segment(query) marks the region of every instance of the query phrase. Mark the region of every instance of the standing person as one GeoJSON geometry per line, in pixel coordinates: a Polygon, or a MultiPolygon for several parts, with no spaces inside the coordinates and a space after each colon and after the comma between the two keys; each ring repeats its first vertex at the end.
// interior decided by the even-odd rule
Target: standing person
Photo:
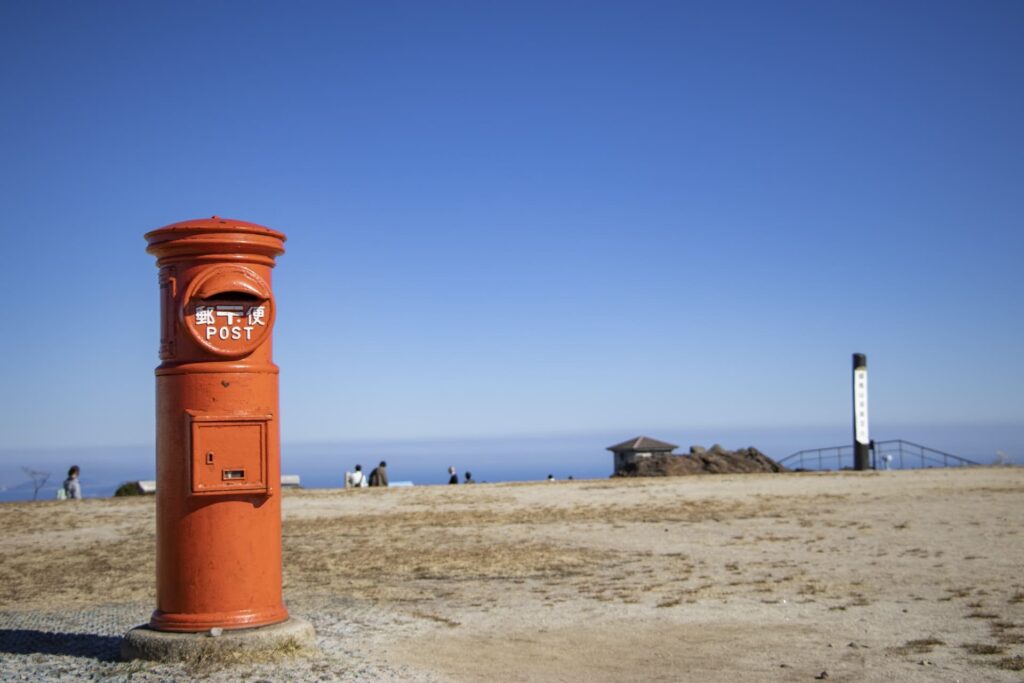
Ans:
{"type": "Polygon", "coordinates": [[[76,464],[69,469],[67,478],[62,485],[65,493],[66,499],[81,500],[82,497],[79,479],[80,469],[76,464]]]}
{"type": "Polygon", "coordinates": [[[385,487],[389,486],[386,468],[387,464],[385,461],[381,461],[378,466],[372,470],[369,479],[369,487],[375,487],[380,486],[385,487]]]}
{"type": "Polygon", "coordinates": [[[453,465],[448,468],[449,478],[448,485],[457,485],[459,482],[457,472],[453,465]]]}
{"type": "Polygon", "coordinates": [[[355,471],[350,473],[346,473],[346,487],[358,488],[359,487],[366,487],[367,485],[366,477],[362,471],[361,464],[355,464],[355,471]]]}
{"type": "Polygon", "coordinates": [[[467,471],[464,474],[464,483],[467,484],[472,484],[476,482],[472,479],[472,475],[471,472],[467,471]]]}

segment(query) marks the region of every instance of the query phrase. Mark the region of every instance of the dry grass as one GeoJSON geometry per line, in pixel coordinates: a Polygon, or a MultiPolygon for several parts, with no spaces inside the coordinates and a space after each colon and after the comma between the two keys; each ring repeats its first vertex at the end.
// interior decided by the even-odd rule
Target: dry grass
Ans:
{"type": "Polygon", "coordinates": [[[427,619],[434,622],[442,624],[450,628],[454,628],[460,626],[460,623],[451,619],[431,613],[427,613],[419,610],[413,610],[410,614],[416,618],[427,619]]]}
{"type": "Polygon", "coordinates": [[[1002,645],[1019,645],[1024,644],[1024,633],[1019,630],[1023,626],[1014,622],[1006,621],[994,621],[990,623],[991,634],[1002,645]]]}
{"type": "MultiPolygon", "coordinates": [[[[726,635],[701,641],[700,656],[719,646],[719,664],[739,662],[745,655],[733,645],[746,639],[763,645],[767,623],[793,630],[780,641],[788,665],[840,667],[839,652],[828,647],[836,638],[866,640],[872,645],[856,653],[875,671],[896,677],[908,661],[891,655],[921,656],[934,651],[966,662],[978,679],[1014,676],[1024,644],[1024,587],[1010,569],[1024,564],[1023,536],[1011,535],[1024,521],[1015,489],[976,494],[977,486],[943,473],[921,473],[921,480],[875,477],[868,488],[862,477],[831,475],[769,478],[586,482],[354,491],[298,491],[284,494],[283,539],[284,593],[290,605],[330,603],[384,615],[410,633],[424,633],[427,653],[439,640],[504,652],[506,633],[516,629],[536,640],[536,656],[544,661],[542,643],[560,628],[566,635],[561,652],[579,667],[602,657],[621,663],[634,649],[615,649],[630,630],[623,623],[650,625],[650,647],[666,657],[644,659],[641,666],[669,665],[681,647],[716,623],[726,635]],[[615,635],[589,651],[573,654],[602,628],[615,635]],[[942,631],[926,638],[912,624],[942,624],[942,631]],[[994,570],[982,572],[964,557],[987,557],[994,570]],[[916,621],[893,619],[893,605],[901,605],[916,621]],[[943,652],[940,636],[959,645],[943,652]],[[542,620],[552,627],[542,633],[535,628],[542,620]]],[[[151,499],[0,505],[0,610],[39,609],[120,601],[154,601],[154,505],[151,499]]],[[[235,663],[212,655],[189,664],[196,675],[235,663]]],[[[737,680],[756,679],[756,665],[750,665],[737,680]]],[[[987,477],[984,471],[958,476],[987,477]]]]}
{"type": "Polygon", "coordinates": [[[1005,653],[1005,647],[991,644],[970,643],[960,646],[971,655],[997,655],[1005,653]]]}
{"type": "Polygon", "coordinates": [[[383,533],[354,545],[348,544],[338,547],[323,544],[323,536],[286,536],[285,547],[286,585],[318,585],[324,589],[345,589],[362,580],[377,583],[395,581],[432,580],[436,581],[565,578],[589,572],[592,567],[615,559],[613,553],[561,547],[548,543],[521,544],[491,541],[479,536],[467,537],[447,536],[443,530],[422,531],[414,537],[383,533]]]}
{"type": "Polygon", "coordinates": [[[2,605],[26,608],[59,604],[69,607],[93,604],[105,596],[116,596],[120,600],[153,599],[155,569],[153,555],[155,540],[152,501],[116,499],[111,501],[86,500],[79,503],[41,503],[0,505],[0,528],[4,533],[4,558],[0,565],[0,585],[4,586],[2,605]],[[82,541],[82,533],[87,530],[100,537],[82,541]],[[40,547],[39,536],[49,537],[48,543],[40,547]]]}
{"type": "Polygon", "coordinates": [[[288,639],[269,647],[263,647],[257,650],[230,650],[223,648],[199,649],[183,658],[181,662],[186,670],[194,676],[201,677],[222,670],[237,667],[241,665],[250,666],[256,664],[271,663],[294,658],[316,656],[316,651],[306,647],[296,640],[288,639]]]}
{"type": "Polygon", "coordinates": [[[908,641],[901,646],[889,649],[893,654],[904,655],[910,655],[927,654],[932,652],[936,646],[944,646],[945,642],[939,639],[932,637],[913,640],[908,641]]]}
{"type": "MultiPolygon", "coordinates": [[[[627,530],[629,525],[657,525],[665,529],[672,525],[705,523],[710,520],[745,519],[778,515],[778,508],[758,502],[682,501],[646,505],[618,504],[614,498],[583,505],[520,506],[510,510],[501,497],[491,493],[474,496],[471,505],[444,505],[444,501],[412,499],[393,512],[284,520],[285,590],[292,591],[302,586],[314,586],[323,591],[356,591],[369,601],[413,601],[431,599],[437,594],[437,585],[458,582],[578,581],[577,594],[600,601],[617,600],[631,604],[653,587],[622,568],[633,561],[650,562],[652,555],[591,547],[572,542],[522,541],[515,530],[560,529],[568,525],[627,530]]],[[[667,553],[660,562],[672,566],[677,579],[686,580],[694,568],[683,553],[667,553]]],[[[678,597],[660,600],[677,604],[678,597]]],[[[585,489],[604,488],[590,483],[585,489]]],[[[681,592],[700,592],[691,588],[681,592]]]]}
{"type": "Polygon", "coordinates": [[[1024,671],[1024,657],[1018,655],[1016,656],[1003,658],[994,664],[997,668],[1010,671],[1024,671]]]}
{"type": "Polygon", "coordinates": [[[402,507],[414,506],[420,509],[407,511],[399,510],[376,514],[341,515],[329,519],[297,520],[329,525],[338,528],[371,529],[383,524],[407,531],[423,528],[449,528],[454,527],[475,528],[499,525],[546,525],[583,522],[603,524],[648,523],[701,523],[710,520],[720,521],[780,516],[780,507],[754,503],[714,500],[686,501],[644,504],[618,503],[613,499],[596,503],[572,505],[548,505],[508,508],[503,500],[494,496],[473,498],[471,506],[448,506],[444,500],[412,503],[402,507]]]}

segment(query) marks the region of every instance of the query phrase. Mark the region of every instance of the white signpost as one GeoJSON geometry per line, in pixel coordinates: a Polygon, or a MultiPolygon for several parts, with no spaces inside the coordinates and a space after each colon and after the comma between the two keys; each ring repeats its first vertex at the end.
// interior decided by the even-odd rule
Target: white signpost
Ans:
{"type": "Polygon", "coordinates": [[[868,384],[866,356],[856,352],[853,356],[853,406],[854,436],[854,470],[866,470],[870,468],[869,459],[870,442],[868,411],[868,384]]]}
{"type": "Polygon", "coordinates": [[[866,445],[870,444],[868,417],[867,368],[859,368],[854,370],[854,414],[855,442],[866,445]]]}

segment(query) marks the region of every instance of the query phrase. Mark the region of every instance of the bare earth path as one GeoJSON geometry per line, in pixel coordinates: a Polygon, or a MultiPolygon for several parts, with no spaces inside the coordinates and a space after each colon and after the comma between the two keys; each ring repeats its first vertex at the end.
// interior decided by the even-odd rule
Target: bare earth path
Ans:
{"type": "Polygon", "coordinates": [[[814,680],[826,671],[829,681],[1021,681],[1024,669],[1024,468],[978,468],[877,473],[741,475],[374,490],[288,492],[284,500],[285,597],[291,609],[317,626],[319,651],[290,661],[236,665],[155,665],[115,661],[119,634],[146,619],[153,605],[153,499],[0,504],[0,680],[56,680],[77,675],[105,680],[158,680],[617,681],[814,680]]]}

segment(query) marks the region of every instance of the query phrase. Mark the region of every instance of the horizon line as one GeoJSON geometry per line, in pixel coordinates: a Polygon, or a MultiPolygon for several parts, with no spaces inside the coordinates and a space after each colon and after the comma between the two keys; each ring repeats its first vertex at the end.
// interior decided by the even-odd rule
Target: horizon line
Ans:
{"type": "MultiPolygon", "coordinates": [[[[624,434],[624,438],[642,435],[650,436],[659,433],[685,431],[705,431],[715,429],[749,432],[755,430],[772,431],[822,429],[850,430],[852,440],[852,425],[844,423],[804,423],[798,424],[747,425],[742,426],[718,424],[682,427],[652,426],[634,428],[629,430],[615,427],[558,431],[545,431],[512,433],[508,432],[405,436],[391,437],[375,435],[342,436],[314,438],[282,439],[281,445],[303,446],[344,443],[348,442],[423,443],[459,441],[572,438],[617,432],[624,434]]],[[[1024,421],[994,420],[981,422],[953,422],[949,421],[929,422],[914,421],[874,425],[872,429],[915,428],[1017,428],[1024,429],[1024,421]]],[[[40,451],[61,449],[132,448],[154,448],[156,434],[151,442],[115,443],[26,445],[0,446],[0,455],[13,451],[40,451]]]]}

